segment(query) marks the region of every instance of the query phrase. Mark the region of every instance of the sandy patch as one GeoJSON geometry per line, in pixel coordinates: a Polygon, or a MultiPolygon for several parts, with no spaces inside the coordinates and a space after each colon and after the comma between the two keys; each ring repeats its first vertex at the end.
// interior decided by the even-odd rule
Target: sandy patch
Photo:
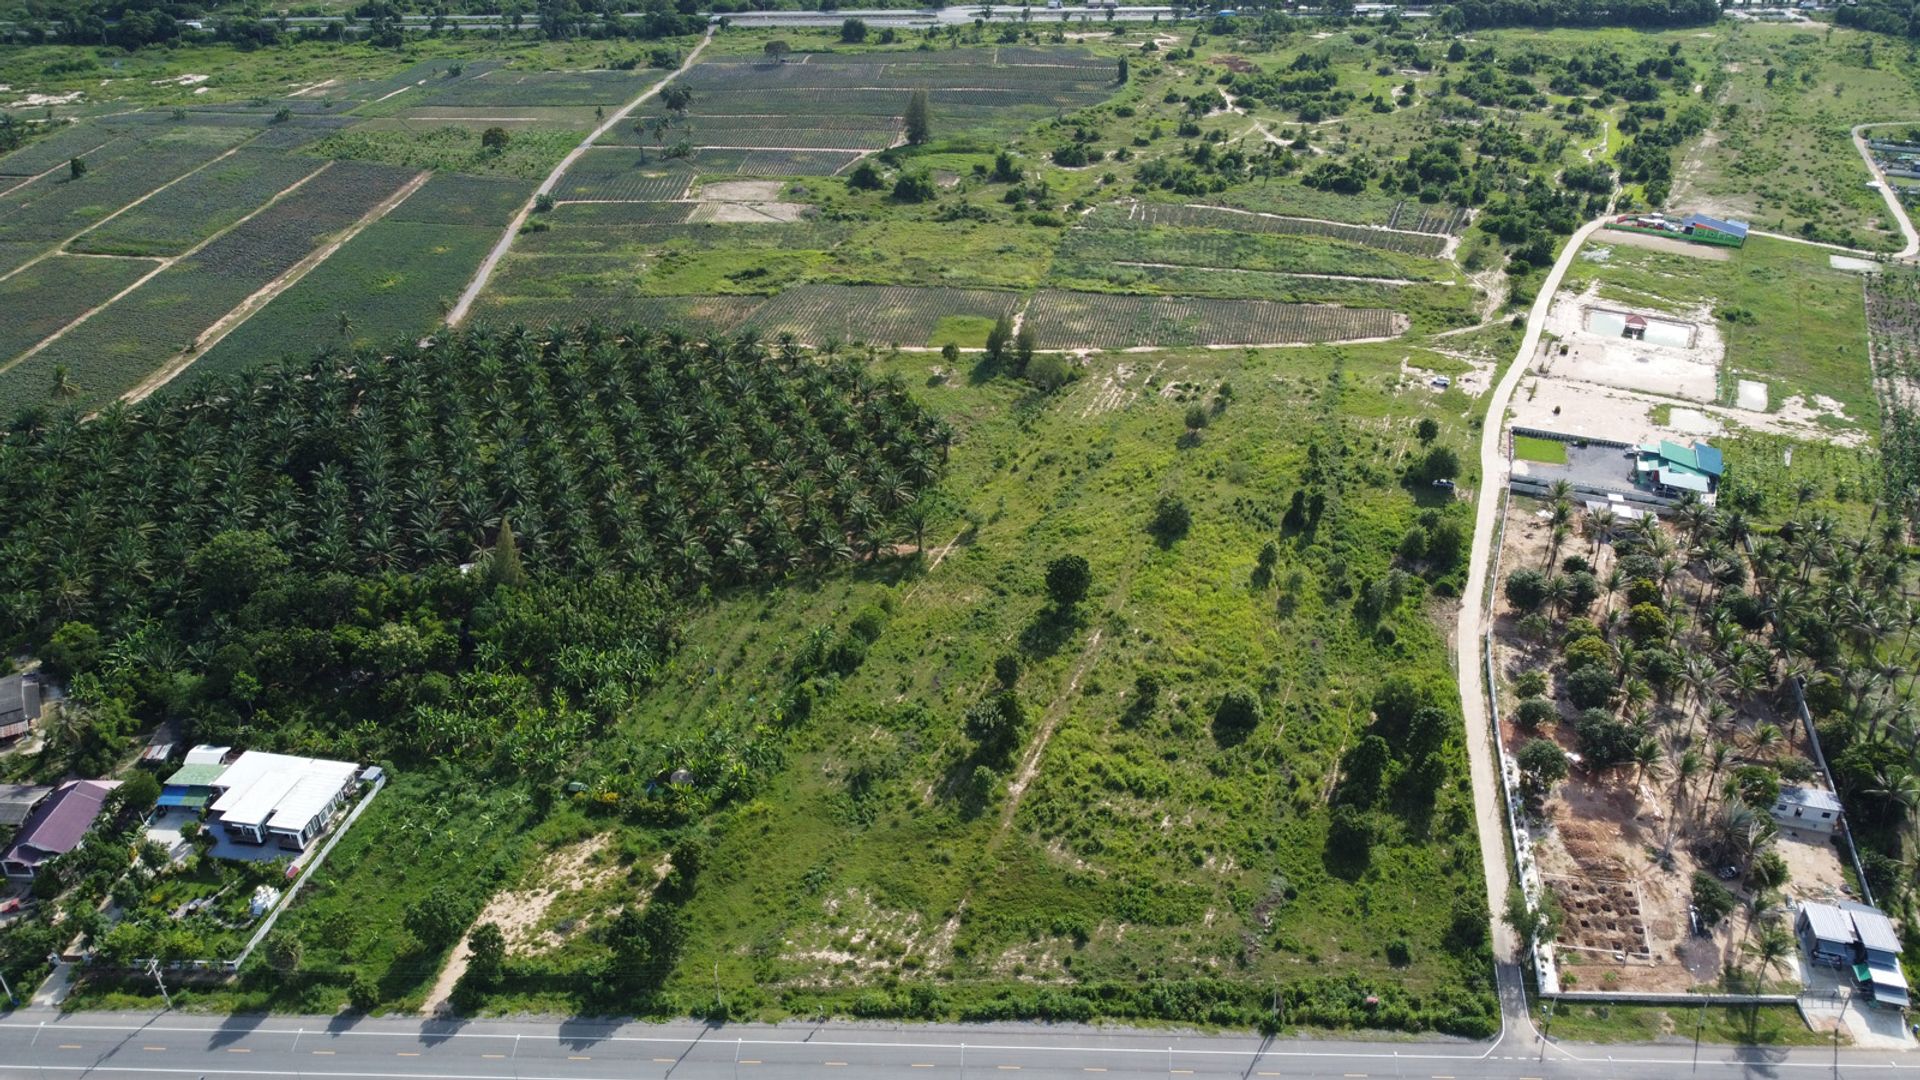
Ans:
{"type": "Polygon", "coordinates": [[[195,86],[209,80],[212,76],[205,74],[182,74],[177,76],[149,81],[151,85],[160,86],[164,85],[195,86]]]}
{"type": "Polygon", "coordinates": [[[317,83],[301,85],[291,89],[288,96],[293,97],[300,97],[309,96],[320,93],[339,84],[341,80],[335,79],[328,79],[317,83]]]}
{"type": "Polygon", "coordinates": [[[1523,381],[1512,402],[1513,423],[1587,437],[1632,442],[1697,435],[1715,435],[1732,426],[1851,447],[1863,445],[1866,437],[1859,431],[1835,432],[1817,422],[1821,415],[1839,415],[1835,410],[1821,410],[1797,397],[1784,401],[1778,411],[1766,413],[1706,404],[1680,404],[1669,398],[1617,388],[1531,375],[1523,381]],[[1670,414],[1666,424],[1655,424],[1652,418],[1658,409],[1670,414]]]}
{"type": "MultiPolygon", "coordinates": [[[[476,918],[474,925],[491,922],[500,928],[509,955],[532,956],[558,949],[568,936],[585,930],[590,922],[586,916],[564,929],[540,926],[554,902],[560,897],[609,885],[622,876],[626,869],[609,854],[610,835],[602,834],[550,852],[523,887],[497,893],[476,918]]],[[[449,1012],[451,994],[466,970],[472,954],[468,937],[462,936],[421,1009],[426,1014],[449,1012]]],[[[671,864],[664,856],[653,869],[656,882],[667,874],[671,864]]],[[[635,898],[644,905],[646,894],[635,898]]]]}
{"type": "Polygon", "coordinates": [[[1669,410],[1669,418],[1666,428],[1675,432],[1709,437],[1718,436],[1724,431],[1724,426],[1718,421],[1697,409],[1675,406],[1669,410]]]}
{"type": "Polygon", "coordinates": [[[1832,269],[1868,273],[1878,272],[1881,264],[1873,260],[1835,254],[1829,256],[1829,264],[1832,269]]]}
{"type": "Polygon", "coordinates": [[[1600,230],[1593,233],[1588,242],[1606,244],[1619,243],[1670,253],[1686,255],[1716,261],[1726,261],[1732,256],[1729,249],[1669,238],[1614,230],[1600,230]]]}
{"type": "Polygon", "coordinates": [[[782,223],[798,221],[808,208],[805,204],[782,202],[728,202],[709,201],[698,203],[689,217],[689,222],[742,223],[782,223]]]}
{"type": "Polygon", "coordinates": [[[1736,403],[1739,408],[1759,412],[1766,412],[1769,398],[1769,390],[1766,383],[1754,380],[1740,379],[1737,384],[1736,403]]]}
{"type": "Polygon", "coordinates": [[[736,202],[771,202],[779,200],[783,182],[772,181],[739,180],[706,183],[701,186],[697,194],[700,199],[707,201],[736,202]]]}
{"type": "Polygon", "coordinates": [[[34,93],[27,94],[24,98],[7,103],[4,108],[33,108],[73,104],[84,97],[84,91],[77,90],[65,94],[53,95],[34,93]]]}

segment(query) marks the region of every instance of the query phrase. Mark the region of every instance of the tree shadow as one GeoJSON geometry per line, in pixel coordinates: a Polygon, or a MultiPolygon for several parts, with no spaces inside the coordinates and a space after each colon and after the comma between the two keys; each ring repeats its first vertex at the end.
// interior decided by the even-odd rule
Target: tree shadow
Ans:
{"type": "Polygon", "coordinates": [[[1040,610],[1021,632],[1020,643],[1022,650],[1035,660],[1041,660],[1057,654],[1086,624],[1086,616],[1080,608],[1064,608],[1051,604],[1040,610]]]}

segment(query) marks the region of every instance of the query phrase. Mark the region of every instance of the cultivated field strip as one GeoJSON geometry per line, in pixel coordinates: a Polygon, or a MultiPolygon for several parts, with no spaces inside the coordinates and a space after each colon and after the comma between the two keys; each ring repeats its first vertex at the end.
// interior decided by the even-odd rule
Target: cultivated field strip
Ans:
{"type": "MultiPolygon", "coordinates": [[[[128,205],[209,162],[245,135],[235,130],[232,138],[211,139],[204,142],[171,138],[153,141],[145,150],[110,160],[75,180],[64,169],[34,182],[21,196],[23,201],[0,204],[0,252],[0,274],[12,273],[36,257],[55,248],[128,205]]],[[[209,129],[192,129],[202,134],[209,129]]]]}
{"type": "MultiPolygon", "coordinates": [[[[322,345],[379,347],[399,338],[421,337],[438,326],[505,224],[453,224],[399,220],[399,208],[350,239],[341,249],[276,298],[193,363],[192,375],[222,374],[268,364],[286,354],[305,354],[322,345]]],[[[437,177],[400,205],[403,210],[444,177],[437,177]]],[[[526,181],[521,197],[534,186],[526,181]]],[[[192,382],[182,378],[170,386],[192,382]]]]}
{"type": "Polygon", "coordinates": [[[543,327],[595,320],[616,328],[630,325],[702,336],[730,333],[766,302],[763,296],[638,297],[577,292],[567,297],[487,297],[476,308],[474,320],[478,325],[543,327]]]}
{"type": "Polygon", "coordinates": [[[1386,222],[1387,227],[1419,232],[1459,235],[1466,227],[1471,217],[1467,208],[1423,204],[1418,202],[1403,200],[1395,205],[1386,222]]]}
{"type": "Polygon", "coordinates": [[[457,62],[446,60],[430,60],[421,62],[387,79],[352,84],[340,90],[344,95],[364,103],[354,110],[356,115],[364,117],[389,116],[424,102],[429,95],[481,77],[503,66],[501,61],[466,61],[458,63],[459,75],[451,73],[457,62]]]}
{"type": "Polygon", "coordinates": [[[802,285],[787,289],[770,299],[743,324],[768,339],[790,334],[804,344],[819,345],[835,341],[924,346],[944,318],[957,316],[990,319],[1013,315],[1021,295],[1010,291],[930,287],[802,285]]]}
{"type": "MultiPolygon", "coordinates": [[[[477,225],[497,229],[505,228],[536,186],[533,180],[479,177],[452,173],[438,173],[383,220],[381,227],[390,222],[449,225],[477,225]]],[[[357,238],[350,247],[359,245],[357,238]]]]}
{"type": "Polygon", "coordinates": [[[1095,225],[1073,227],[1063,235],[1058,252],[1062,259],[1080,262],[1122,262],[1336,275],[1396,280],[1425,280],[1449,277],[1449,265],[1436,260],[1369,247],[1315,235],[1281,234],[1190,228],[1102,228],[1102,214],[1090,215],[1095,225]]]}
{"type": "Polygon", "coordinates": [[[695,175],[682,163],[660,161],[657,154],[627,149],[594,148],[580,157],[559,180],[551,193],[557,201],[670,201],[685,198],[695,175]]]}
{"type": "Polygon", "coordinates": [[[95,154],[121,136],[118,129],[99,123],[76,123],[33,141],[26,146],[0,157],[0,176],[18,177],[35,175],[65,164],[73,157],[95,154]]]}
{"type": "Polygon", "coordinates": [[[100,259],[55,255],[34,266],[30,271],[0,282],[0,340],[0,366],[6,363],[70,323],[74,318],[112,297],[155,268],[158,263],[142,259],[100,259]]]}
{"type": "Polygon", "coordinates": [[[1163,226],[1216,229],[1329,238],[1383,250],[1438,258],[1448,245],[1446,237],[1313,219],[1261,214],[1210,206],[1138,202],[1122,207],[1103,207],[1092,216],[1096,224],[1112,227],[1146,227],[1163,226]]]}
{"type": "Polygon", "coordinates": [[[661,71],[648,69],[628,71],[525,72],[496,68],[471,78],[444,80],[421,88],[418,97],[406,103],[408,107],[427,106],[459,108],[533,106],[612,106],[624,103],[661,77],[661,71]]]}
{"type": "Polygon", "coordinates": [[[176,256],[239,219],[320,166],[319,161],[245,147],[225,159],[213,162],[72,242],[68,250],[86,253],[146,256],[176,256]]]}
{"type": "Polygon", "coordinates": [[[616,202],[561,202],[549,217],[557,232],[578,228],[602,229],[607,227],[618,228],[646,225],[669,225],[685,223],[696,205],[692,202],[644,202],[620,201],[616,202]]]}
{"type": "MultiPolygon", "coordinates": [[[[201,334],[259,290],[296,265],[328,237],[346,229],[412,179],[411,171],[351,162],[331,164],[287,196],[167,268],[32,355],[0,372],[0,412],[48,403],[55,368],[64,368],[79,394],[70,403],[85,408],[99,407],[126,392],[175,355],[194,348],[201,334]]],[[[39,265],[22,276],[38,275],[39,265]]]]}
{"type": "Polygon", "coordinates": [[[1037,293],[1025,312],[1024,325],[1033,329],[1038,347],[1045,349],[1119,349],[1152,346],[1299,344],[1393,337],[1406,330],[1407,319],[1390,310],[1278,303],[1264,301],[1136,296],[1045,289],[1037,293]]]}

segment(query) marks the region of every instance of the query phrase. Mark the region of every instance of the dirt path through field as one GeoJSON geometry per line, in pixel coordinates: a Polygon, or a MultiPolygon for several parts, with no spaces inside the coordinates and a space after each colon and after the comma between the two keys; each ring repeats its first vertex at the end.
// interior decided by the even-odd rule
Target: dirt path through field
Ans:
{"type": "Polygon", "coordinates": [[[367,227],[385,216],[409,197],[430,179],[431,172],[421,172],[326,244],[310,253],[286,271],[249,296],[195,339],[191,350],[180,352],[121,397],[130,404],[139,402],[187,369],[200,355],[217,344],[280,294],[297,283],[367,227]]]}
{"type": "Polygon", "coordinates": [[[1568,242],[1538,291],[1515,359],[1494,388],[1481,436],[1479,485],[1469,573],[1463,590],[1456,631],[1458,683],[1468,750],[1476,820],[1491,920],[1491,938],[1506,1034],[1525,1037],[1532,1029],[1521,992],[1522,944],[1502,917],[1510,884],[1506,796],[1491,726],[1485,669],[1483,597],[1489,574],[1501,497],[1507,483],[1508,465],[1503,449],[1508,404],[1539,349],[1548,314],[1558,288],[1581,247],[1608,219],[1604,216],[1582,226],[1568,242]]]}
{"type": "Polygon", "coordinates": [[[1891,215],[1898,226],[1905,240],[1903,248],[1893,256],[1898,259],[1909,259],[1920,253],[1920,232],[1917,232],[1906,210],[1885,175],[1874,161],[1866,140],[1865,130],[1880,124],[1862,124],[1854,127],[1851,132],[1852,140],[1877,187],[1891,215]]]}
{"type": "Polygon", "coordinates": [[[211,243],[227,234],[276,204],[332,166],[332,162],[324,162],[306,175],[276,194],[264,204],[177,256],[159,259],[152,270],[112,296],[77,316],[64,326],[13,359],[0,364],[0,374],[25,362],[98,313],[134,291],[171,266],[194,255],[211,243]]]}
{"type": "Polygon", "coordinates": [[[499,240],[476,271],[474,277],[449,313],[446,322],[450,326],[456,326],[465,319],[474,301],[487,284],[501,259],[505,256],[540,198],[549,195],[567,170],[605,134],[625,119],[644,102],[658,93],[671,81],[689,70],[713,38],[716,27],[710,27],[699,44],[686,56],[681,65],[607,117],[605,121],[595,128],[556,165],[509,223],[499,240]]]}
{"type": "Polygon", "coordinates": [[[1082,680],[1098,656],[1103,638],[1103,630],[1097,628],[1091,635],[1078,660],[1065,690],[1057,696],[1043,716],[1042,723],[1021,763],[1020,769],[1009,785],[1000,827],[1002,834],[1011,828],[1016,810],[1030,784],[1037,775],[1041,759],[1054,731],[1077,692],[1082,680]]]}

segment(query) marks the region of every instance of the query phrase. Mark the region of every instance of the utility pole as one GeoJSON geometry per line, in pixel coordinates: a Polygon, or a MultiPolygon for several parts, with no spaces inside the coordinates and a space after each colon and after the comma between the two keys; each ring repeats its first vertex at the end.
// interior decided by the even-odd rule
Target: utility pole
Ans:
{"type": "Polygon", "coordinates": [[[169,1011],[173,1008],[169,992],[165,986],[157,958],[149,960],[148,973],[152,974],[163,997],[166,1007],[169,1011]]]}
{"type": "Polygon", "coordinates": [[[1543,1062],[1550,1035],[1551,1024],[1557,999],[1549,998],[1547,1002],[1547,1009],[1544,1023],[1541,1032],[1541,1046],[1539,1060],[1543,1062]]]}
{"type": "Polygon", "coordinates": [[[1704,1019],[1706,1008],[1706,1003],[1703,999],[1697,1018],[1693,1057],[1693,1070],[1697,1073],[1698,1056],[1704,1025],[1704,1019]]]}
{"type": "Polygon", "coordinates": [[[4,991],[7,999],[10,1005],[18,1005],[18,1000],[14,995],[5,979],[3,972],[0,972],[0,991],[4,991]]]}

